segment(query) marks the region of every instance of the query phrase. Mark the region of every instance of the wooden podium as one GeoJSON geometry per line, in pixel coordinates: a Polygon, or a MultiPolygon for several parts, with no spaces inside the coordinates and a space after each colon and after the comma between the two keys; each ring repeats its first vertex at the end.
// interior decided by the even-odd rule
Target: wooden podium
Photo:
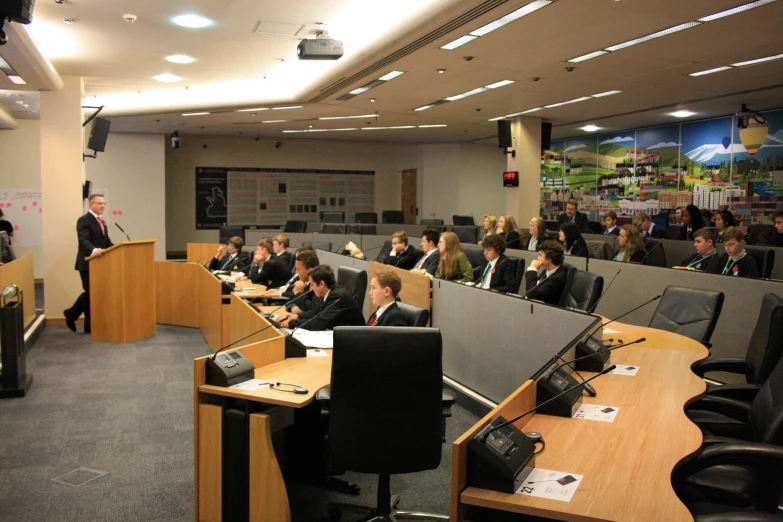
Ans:
{"type": "Polygon", "coordinates": [[[103,251],[103,256],[88,256],[90,279],[91,327],[91,339],[99,341],[125,343],[156,335],[156,308],[154,249],[155,240],[138,240],[121,242],[103,251]]]}

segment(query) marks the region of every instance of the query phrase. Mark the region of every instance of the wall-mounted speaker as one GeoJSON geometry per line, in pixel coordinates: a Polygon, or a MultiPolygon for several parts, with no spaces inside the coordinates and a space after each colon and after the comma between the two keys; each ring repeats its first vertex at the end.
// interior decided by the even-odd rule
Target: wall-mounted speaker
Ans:
{"type": "Polygon", "coordinates": [[[542,122],[541,135],[541,150],[542,152],[549,149],[551,145],[552,122],[542,122]]]}
{"type": "Polygon", "coordinates": [[[109,132],[111,121],[106,119],[97,117],[94,120],[87,146],[88,149],[98,152],[104,152],[106,143],[109,132]]]}
{"type": "Polygon", "coordinates": [[[512,146],[511,129],[511,120],[497,120],[498,128],[498,144],[499,148],[509,148],[512,146]]]}

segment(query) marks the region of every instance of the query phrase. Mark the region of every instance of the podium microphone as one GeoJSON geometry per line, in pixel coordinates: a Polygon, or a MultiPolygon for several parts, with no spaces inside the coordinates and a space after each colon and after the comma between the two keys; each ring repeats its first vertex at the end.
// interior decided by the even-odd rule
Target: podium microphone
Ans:
{"type": "Polygon", "coordinates": [[[615,274],[609,284],[595,303],[588,311],[588,312],[592,314],[597,308],[597,306],[606,294],[620,273],[622,269],[618,269],[617,273],[615,274]]]}
{"type": "Polygon", "coordinates": [[[125,235],[129,242],[131,239],[129,236],[116,221],[114,223],[117,228],[125,235]]]}

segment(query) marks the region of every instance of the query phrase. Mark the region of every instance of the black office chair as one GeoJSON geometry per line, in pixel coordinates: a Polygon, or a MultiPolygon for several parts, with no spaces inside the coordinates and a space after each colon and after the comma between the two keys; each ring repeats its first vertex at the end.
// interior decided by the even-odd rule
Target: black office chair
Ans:
{"type": "Polygon", "coordinates": [[[585,240],[588,250],[588,254],[591,259],[601,259],[606,260],[611,259],[613,254],[612,251],[611,244],[605,241],[597,240],[585,240]]]}
{"type": "Polygon", "coordinates": [[[320,232],[326,234],[347,234],[346,225],[341,223],[322,222],[320,232]]]}
{"type": "Polygon", "coordinates": [[[442,219],[430,218],[424,218],[420,220],[420,224],[425,226],[432,227],[440,227],[444,225],[444,220],[442,219]]]}
{"type": "Polygon", "coordinates": [[[588,226],[591,234],[601,234],[601,233],[603,229],[603,225],[601,222],[597,221],[590,220],[588,223],[588,226]]]}
{"type": "Polygon", "coordinates": [[[466,243],[461,245],[464,252],[473,267],[474,273],[474,279],[477,272],[480,278],[487,263],[487,261],[484,255],[484,248],[474,244],[466,243]]]}
{"type": "Polygon", "coordinates": [[[425,309],[404,303],[398,301],[396,304],[405,317],[408,327],[425,327],[429,319],[429,311],[425,309]]]}
{"type": "Polygon", "coordinates": [[[450,226],[450,231],[456,234],[459,239],[461,243],[476,244],[478,241],[478,232],[476,226],[450,226]]]}
{"type": "Polygon", "coordinates": [[[753,246],[745,246],[745,249],[748,255],[752,256],[755,260],[762,278],[770,278],[771,276],[775,258],[775,247],[753,246]]]}
{"type": "Polygon", "coordinates": [[[518,262],[515,281],[515,288],[518,288],[517,293],[522,296],[526,292],[524,282],[524,274],[526,270],[526,262],[524,258],[520,258],[518,262]]]}
{"type": "Polygon", "coordinates": [[[672,239],[676,240],[678,238],[682,225],[678,224],[672,224],[667,226],[666,231],[666,239],[672,239]]]}
{"type": "Polygon", "coordinates": [[[307,221],[301,220],[287,220],[284,226],[283,233],[305,233],[307,229],[307,221]]]}
{"type": "Polygon", "coordinates": [[[354,219],[356,223],[371,224],[378,224],[378,217],[377,213],[373,212],[360,212],[356,213],[354,219]]]}
{"type": "Polygon", "coordinates": [[[391,240],[386,240],[383,245],[375,259],[376,262],[383,263],[390,253],[392,248],[391,240]]]}
{"type": "Polygon", "coordinates": [[[573,270],[572,275],[571,283],[567,291],[564,291],[560,302],[560,306],[572,308],[592,312],[595,305],[602,294],[604,283],[603,277],[597,275],[583,270],[573,270]]]}
{"type": "Polygon", "coordinates": [[[320,214],[322,224],[323,223],[345,223],[345,212],[341,211],[322,211],[320,214]]]}
{"type": "MultiPolygon", "coordinates": [[[[763,298],[758,319],[747,348],[745,358],[715,358],[711,357],[692,366],[693,372],[702,377],[709,372],[718,371],[745,375],[746,384],[708,385],[707,394],[721,396],[748,402],[752,401],[760,388],[768,378],[783,354],[783,298],[768,292],[763,298]]],[[[711,415],[699,417],[701,424],[726,422],[726,417],[711,415]]]]}
{"type": "Polygon", "coordinates": [[[372,224],[352,224],[348,225],[348,229],[347,233],[353,234],[368,235],[377,235],[376,225],[372,224]]]}
{"type": "Polygon", "coordinates": [[[746,242],[749,245],[762,245],[771,238],[776,231],[774,225],[764,224],[752,224],[747,227],[746,242]]]}
{"type": "Polygon", "coordinates": [[[384,210],[382,213],[382,224],[405,224],[405,217],[403,212],[399,210],[384,210]]]}
{"type": "Polygon", "coordinates": [[[653,266],[664,267],[668,267],[665,254],[664,246],[661,239],[645,238],[644,240],[645,248],[647,252],[645,259],[645,264],[653,266]]]}
{"type": "Polygon", "coordinates": [[[329,511],[333,520],[337,519],[342,511],[350,511],[372,516],[362,520],[393,521],[397,517],[448,521],[449,517],[442,515],[396,511],[399,497],[390,495],[390,475],[436,469],[440,465],[442,450],[442,419],[451,413],[443,396],[442,355],[441,330],[430,328],[383,327],[339,327],[334,329],[334,346],[332,356],[331,389],[321,389],[316,396],[329,420],[328,443],[331,468],[379,475],[379,481],[376,506],[372,508],[345,504],[330,504],[329,511]]]}
{"type": "Polygon", "coordinates": [[[240,237],[244,243],[245,239],[245,232],[243,227],[231,226],[221,226],[219,232],[219,243],[223,244],[227,243],[229,239],[236,236],[240,237]]]}
{"type": "Polygon", "coordinates": [[[558,236],[557,232],[559,231],[560,223],[558,220],[545,220],[545,228],[546,230],[551,232],[555,232],[554,236],[552,237],[557,238],[558,236]]]}
{"type": "Polygon", "coordinates": [[[362,309],[365,298],[367,292],[368,276],[366,271],[352,267],[344,266],[340,266],[337,272],[337,282],[346,289],[349,294],[353,296],[360,309],[362,309]]]}
{"type": "Polygon", "coordinates": [[[649,327],[676,333],[691,338],[704,344],[709,348],[709,342],[720,315],[725,295],[721,292],[685,287],[667,286],[649,323],[649,327]]]}
{"type": "Polygon", "coordinates": [[[453,226],[475,226],[475,221],[473,215],[453,215],[453,226]]]}

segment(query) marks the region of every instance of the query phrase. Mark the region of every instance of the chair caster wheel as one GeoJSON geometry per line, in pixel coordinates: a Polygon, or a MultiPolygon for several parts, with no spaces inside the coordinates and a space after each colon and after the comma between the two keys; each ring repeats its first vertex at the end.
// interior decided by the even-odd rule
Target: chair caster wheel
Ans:
{"type": "Polygon", "coordinates": [[[349,491],[351,495],[355,495],[356,496],[360,495],[361,491],[361,487],[357,484],[350,484],[349,487],[349,491]]]}
{"type": "Polygon", "coordinates": [[[330,509],[328,513],[329,515],[329,519],[334,522],[339,521],[342,515],[342,514],[341,510],[337,509],[330,509]]]}

